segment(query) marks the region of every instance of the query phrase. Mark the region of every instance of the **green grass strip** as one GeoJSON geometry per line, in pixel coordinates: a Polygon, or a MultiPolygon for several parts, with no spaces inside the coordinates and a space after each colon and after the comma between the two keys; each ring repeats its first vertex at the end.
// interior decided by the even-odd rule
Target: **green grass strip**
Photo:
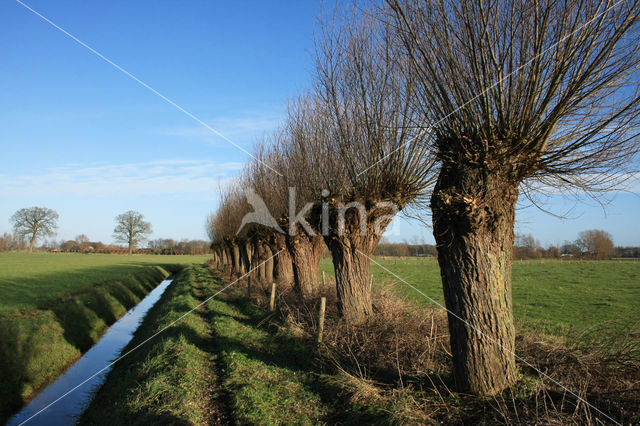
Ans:
{"type": "Polygon", "coordinates": [[[307,349],[299,340],[294,338],[284,329],[271,325],[269,330],[256,327],[265,314],[243,300],[230,302],[213,298],[209,303],[209,309],[212,315],[212,324],[224,369],[225,376],[224,385],[232,394],[233,413],[237,421],[242,424],[318,424],[329,412],[320,395],[312,389],[317,375],[311,373],[309,364],[310,356],[307,349]]]}

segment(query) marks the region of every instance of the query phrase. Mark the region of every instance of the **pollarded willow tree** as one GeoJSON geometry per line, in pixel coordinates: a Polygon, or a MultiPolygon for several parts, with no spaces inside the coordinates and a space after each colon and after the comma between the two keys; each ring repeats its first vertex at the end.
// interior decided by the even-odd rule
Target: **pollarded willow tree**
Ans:
{"type": "Polygon", "coordinates": [[[327,178],[320,166],[327,158],[328,127],[318,106],[316,97],[308,93],[289,102],[285,126],[273,146],[274,151],[278,153],[273,159],[274,169],[280,171],[275,189],[278,199],[284,201],[284,215],[278,217],[284,232],[287,250],[292,260],[294,280],[294,287],[304,300],[317,296],[319,291],[319,268],[323,250],[325,246],[322,235],[311,218],[314,206],[319,198],[327,178]]]}
{"type": "Polygon", "coordinates": [[[449,322],[456,386],[480,394],[494,394],[514,382],[516,375],[511,289],[511,256],[516,205],[519,195],[550,187],[596,194],[612,189],[635,165],[633,158],[638,151],[639,107],[638,69],[640,62],[639,24],[640,5],[637,1],[529,0],[460,1],[389,0],[390,17],[409,56],[418,82],[418,99],[422,117],[417,124],[432,131],[431,148],[436,152],[439,169],[430,204],[449,322]]]}
{"type": "Polygon", "coordinates": [[[397,212],[425,197],[433,176],[428,145],[424,143],[425,130],[411,125],[417,120],[415,108],[417,91],[415,75],[408,72],[408,57],[395,41],[391,24],[381,18],[377,9],[363,10],[354,8],[344,21],[327,28],[317,45],[316,95],[318,99],[311,116],[323,121],[325,130],[319,143],[323,148],[320,161],[309,167],[317,167],[324,180],[319,188],[327,190],[317,202],[315,220],[331,252],[335,271],[340,313],[349,322],[361,322],[372,314],[371,290],[369,283],[370,260],[383,233],[397,212]]]}

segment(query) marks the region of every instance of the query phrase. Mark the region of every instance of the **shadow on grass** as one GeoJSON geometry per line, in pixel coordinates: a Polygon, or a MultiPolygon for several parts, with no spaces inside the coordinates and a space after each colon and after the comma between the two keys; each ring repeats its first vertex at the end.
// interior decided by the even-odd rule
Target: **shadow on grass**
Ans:
{"type": "Polygon", "coordinates": [[[274,366],[299,377],[304,374],[303,386],[306,390],[318,396],[329,410],[323,418],[324,422],[344,424],[389,424],[391,420],[388,414],[375,407],[369,406],[354,406],[349,400],[344,388],[327,374],[316,360],[315,350],[311,342],[291,334],[274,318],[266,318],[270,316],[252,304],[246,299],[237,295],[225,298],[224,302],[235,308],[241,315],[235,315],[224,312],[214,311],[210,312],[211,319],[218,317],[231,319],[248,328],[261,331],[255,340],[249,341],[241,334],[230,336],[215,335],[216,350],[241,354],[252,360],[257,361],[269,366],[274,366]]]}

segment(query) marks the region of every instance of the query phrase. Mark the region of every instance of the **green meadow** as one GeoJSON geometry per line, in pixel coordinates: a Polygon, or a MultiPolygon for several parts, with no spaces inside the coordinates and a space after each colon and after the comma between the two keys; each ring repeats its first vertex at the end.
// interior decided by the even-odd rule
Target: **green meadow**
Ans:
{"type": "Polygon", "coordinates": [[[8,311],[39,306],[64,294],[79,291],[100,282],[126,277],[139,272],[146,267],[155,266],[203,263],[209,258],[205,255],[199,256],[119,255],[111,254],[51,253],[0,252],[0,316],[8,311]]]}
{"type": "MultiPolygon", "coordinates": [[[[513,262],[513,293],[514,315],[519,327],[529,331],[558,336],[572,336],[598,330],[606,329],[616,333],[640,328],[640,261],[630,260],[594,261],[529,260],[513,262]]],[[[380,258],[372,262],[370,271],[373,276],[374,288],[391,284],[398,295],[419,305],[430,306],[445,305],[437,261],[432,258],[380,258]]],[[[330,259],[322,259],[321,270],[333,277],[333,267],[330,259]]]]}

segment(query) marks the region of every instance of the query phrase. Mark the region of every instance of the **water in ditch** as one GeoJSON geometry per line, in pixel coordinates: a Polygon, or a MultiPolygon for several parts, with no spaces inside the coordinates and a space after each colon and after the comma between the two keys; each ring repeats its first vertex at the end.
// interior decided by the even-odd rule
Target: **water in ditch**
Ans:
{"type": "Polygon", "coordinates": [[[73,425],[88,406],[97,390],[104,381],[111,368],[111,363],[119,357],[123,348],[128,344],[150,308],[158,301],[172,280],[165,280],[154,289],[137,305],[128,311],[124,316],[114,323],[97,343],[53,383],[46,388],[18,413],[8,420],[7,425],[45,425],[49,426],[66,425],[73,425]]]}

